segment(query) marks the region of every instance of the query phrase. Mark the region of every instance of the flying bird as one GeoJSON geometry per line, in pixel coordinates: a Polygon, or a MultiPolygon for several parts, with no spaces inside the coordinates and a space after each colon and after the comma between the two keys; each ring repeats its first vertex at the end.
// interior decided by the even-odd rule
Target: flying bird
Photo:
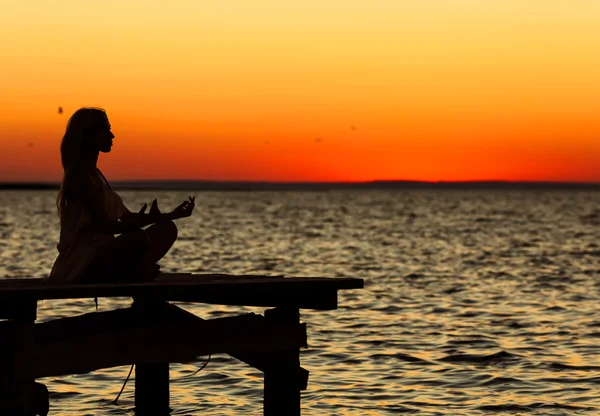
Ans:
{"type": "Polygon", "coordinates": [[[352,125],[354,126],[351,126],[351,130],[356,131],[357,130],[356,126],[352,125]]]}
{"type": "Polygon", "coordinates": [[[61,106],[59,106],[58,109],[58,113],[61,114],[63,113],[63,110],[61,106]]]}

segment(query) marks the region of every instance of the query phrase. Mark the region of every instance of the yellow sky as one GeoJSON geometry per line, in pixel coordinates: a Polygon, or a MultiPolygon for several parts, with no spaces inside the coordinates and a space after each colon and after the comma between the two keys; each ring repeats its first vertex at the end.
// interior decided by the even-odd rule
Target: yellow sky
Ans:
{"type": "Polygon", "coordinates": [[[104,106],[117,136],[113,153],[100,159],[112,178],[183,178],[299,180],[366,180],[382,178],[435,179],[497,179],[600,180],[600,121],[597,113],[600,100],[600,2],[588,0],[554,1],[451,1],[447,0],[393,1],[137,1],[128,0],[96,2],[66,0],[3,2],[0,25],[0,180],[60,179],[58,144],[69,115],[82,105],[104,106]],[[66,114],[56,114],[61,104],[66,114]]]}

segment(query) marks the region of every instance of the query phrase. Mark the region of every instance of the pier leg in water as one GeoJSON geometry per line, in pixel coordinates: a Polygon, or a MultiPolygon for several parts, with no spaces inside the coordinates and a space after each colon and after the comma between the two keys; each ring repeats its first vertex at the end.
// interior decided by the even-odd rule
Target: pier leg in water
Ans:
{"type": "MultiPolygon", "coordinates": [[[[153,362],[151,363],[139,363],[135,365],[135,413],[139,416],[161,416],[170,414],[169,401],[169,362],[153,362]]],[[[135,311],[136,319],[147,323],[157,319],[163,308],[163,301],[140,297],[134,301],[133,308],[135,311]]]]}
{"type": "MultiPolygon", "coordinates": [[[[273,352],[264,373],[264,416],[300,416],[301,412],[300,391],[302,387],[299,382],[300,376],[300,364],[299,349],[292,349],[292,350],[273,352]]],[[[275,322],[295,324],[299,323],[299,310],[294,308],[276,308],[265,311],[265,318],[275,322]]]]}
{"type": "Polygon", "coordinates": [[[37,308],[37,300],[30,300],[22,300],[6,309],[12,309],[11,318],[7,321],[0,321],[0,415],[13,416],[33,416],[38,415],[47,416],[49,408],[49,397],[47,388],[43,385],[32,380],[16,382],[15,371],[30,373],[33,365],[34,330],[37,308]],[[26,357],[25,359],[15,360],[17,351],[26,357]]]}
{"type": "Polygon", "coordinates": [[[29,381],[31,382],[22,382],[17,384],[17,389],[15,399],[18,405],[17,407],[21,412],[16,415],[29,416],[47,416],[49,411],[49,392],[45,385],[37,382],[29,381]]]}

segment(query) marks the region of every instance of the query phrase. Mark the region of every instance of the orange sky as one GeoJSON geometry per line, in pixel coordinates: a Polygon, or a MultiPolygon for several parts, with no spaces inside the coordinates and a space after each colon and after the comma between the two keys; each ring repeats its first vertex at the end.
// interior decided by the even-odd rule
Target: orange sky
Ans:
{"type": "Polygon", "coordinates": [[[116,138],[112,153],[100,157],[100,166],[110,179],[203,179],[297,181],[399,179],[432,180],[473,180],[492,179],[525,180],[600,181],[600,2],[593,0],[455,0],[286,1],[274,0],[183,1],[107,0],[101,3],[76,0],[40,1],[3,3],[0,25],[0,181],[58,181],[61,177],[59,145],[68,117],[80,106],[101,106],[107,110],[116,138]]]}

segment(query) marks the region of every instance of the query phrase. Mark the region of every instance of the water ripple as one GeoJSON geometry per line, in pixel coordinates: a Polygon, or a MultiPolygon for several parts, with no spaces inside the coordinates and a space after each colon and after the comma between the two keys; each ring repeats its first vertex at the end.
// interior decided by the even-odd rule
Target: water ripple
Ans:
{"type": "MultiPolygon", "coordinates": [[[[333,191],[327,192],[197,192],[195,215],[179,221],[179,240],[161,263],[164,271],[280,274],[287,275],[366,278],[365,290],[341,292],[337,311],[302,311],[302,320],[308,323],[309,347],[301,352],[302,366],[310,371],[309,389],[302,393],[303,415],[479,415],[483,414],[562,415],[600,414],[600,370],[598,306],[600,302],[599,192],[536,192],[333,191]]],[[[217,354],[203,371],[193,375],[203,362],[171,365],[171,405],[174,415],[219,415],[262,414],[263,374],[224,354],[217,354]]],[[[0,193],[0,277],[41,277],[48,273],[56,256],[58,224],[54,211],[54,191],[4,191],[0,193]]],[[[53,415],[131,415],[134,404],[132,379],[117,404],[113,404],[130,367],[119,367],[85,374],[39,380],[50,388],[53,415]]],[[[39,321],[95,311],[92,299],[39,302],[39,321]]],[[[156,197],[164,210],[175,206],[188,192],[122,192],[123,200],[132,211],[156,197]]],[[[248,312],[262,313],[262,309],[180,303],[181,307],[208,318],[248,312]]],[[[100,299],[100,311],[129,306],[131,299],[100,299]]]]}

